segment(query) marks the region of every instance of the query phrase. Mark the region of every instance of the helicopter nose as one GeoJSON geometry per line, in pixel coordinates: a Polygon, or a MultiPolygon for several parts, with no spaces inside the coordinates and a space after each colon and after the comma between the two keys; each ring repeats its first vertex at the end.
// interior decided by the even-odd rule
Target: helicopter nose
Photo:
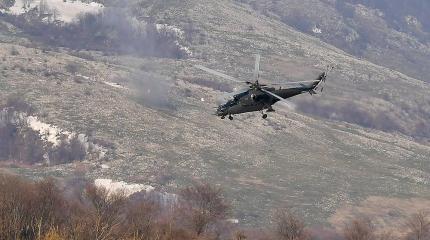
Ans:
{"type": "Polygon", "coordinates": [[[224,109],[220,108],[218,108],[216,112],[216,115],[221,116],[222,116],[226,115],[224,109]]]}

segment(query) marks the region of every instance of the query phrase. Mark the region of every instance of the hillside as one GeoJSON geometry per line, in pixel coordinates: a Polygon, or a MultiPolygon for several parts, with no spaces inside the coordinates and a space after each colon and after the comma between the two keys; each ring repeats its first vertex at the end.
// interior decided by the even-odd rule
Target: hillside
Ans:
{"type": "Polygon", "coordinates": [[[404,73],[410,76],[427,81],[429,72],[427,67],[430,63],[430,51],[429,47],[430,39],[430,20],[427,13],[430,9],[430,3],[425,0],[400,1],[378,0],[310,0],[300,1],[296,0],[276,1],[262,0],[264,1],[236,0],[238,2],[248,4],[261,13],[293,27],[297,30],[316,37],[353,55],[369,61],[404,73]]]}
{"type": "Polygon", "coordinates": [[[352,56],[311,36],[299,32],[274,18],[262,15],[248,7],[229,0],[213,1],[209,0],[159,1],[130,1],[127,11],[140,21],[146,21],[182,29],[185,35],[175,40],[157,41],[145,34],[147,49],[141,50],[136,39],[127,39],[127,48],[115,41],[103,46],[88,44],[81,50],[77,41],[72,44],[61,38],[45,40],[44,35],[35,35],[22,25],[13,25],[8,18],[2,17],[0,31],[0,52],[2,56],[0,82],[0,99],[5,100],[10,94],[19,94],[35,107],[40,120],[68,131],[91,135],[113,145],[105,159],[88,158],[84,161],[52,166],[8,167],[8,170],[32,177],[46,176],[69,177],[78,174],[90,179],[104,178],[151,185],[162,191],[168,191],[198,180],[211,182],[224,188],[236,211],[232,215],[246,225],[267,224],[272,209],[285,205],[292,207],[313,224],[327,224],[329,218],[342,206],[358,203],[368,198],[381,196],[396,200],[430,197],[429,137],[430,97],[428,84],[396,71],[352,56]],[[276,106],[277,111],[264,121],[258,113],[239,116],[232,122],[218,119],[213,113],[217,97],[236,86],[204,74],[191,66],[198,63],[244,78],[250,77],[253,64],[252,55],[257,52],[262,54],[262,77],[266,82],[313,78],[330,63],[338,67],[330,77],[324,94],[314,97],[304,95],[292,100],[299,106],[296,112],[283,110],[282,105],[276,106]],[[125,50],[118,53],[109,46],[125,50]],[[71,63],[79,66],[71,69],[71,63]]]}

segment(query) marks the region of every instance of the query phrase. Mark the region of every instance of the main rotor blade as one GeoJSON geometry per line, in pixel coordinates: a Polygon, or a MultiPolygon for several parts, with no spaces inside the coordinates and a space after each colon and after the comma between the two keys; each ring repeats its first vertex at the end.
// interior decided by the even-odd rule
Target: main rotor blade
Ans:
{"type": "Polygon", "coordinates": [[[293,104],[280,96],[274,93],[264,89],[260,89],[261,91],[274,97],[278,99],[283,103],[285,103],[285,105],[289,108],[293,110],[295,109],[293,104]]]}
{"type": "Polygon", "coordinates": [[[256,54],[255,57],[255,61],[254,76],[254,80],[258,81],[257,80],[259,79],[260,71],[260,64],[261,56],[258,54],[256,54]]]}
{"type": "Polygon", "coordinates": [[[277,83],[266,83],[269,85],[291,85],[295,84],[308,83],[312,83],[320,81],[321,80],[310,80],[306,81],[299,81],[293,82],[277,83]]]}
{"type": "Polygon", "coordinates": [[[235,82],[240,83],[244,83],[248,84],[250,82],[240,80],[225,74],[208,68],[201,65],[196,65],[193,67],[195,67],[206,72],[222,78],[235,82]]]}

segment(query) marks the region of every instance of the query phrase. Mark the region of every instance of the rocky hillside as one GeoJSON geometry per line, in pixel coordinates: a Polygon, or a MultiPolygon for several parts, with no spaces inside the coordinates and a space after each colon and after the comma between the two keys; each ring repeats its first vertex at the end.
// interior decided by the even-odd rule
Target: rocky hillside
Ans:
{"type": "MultiPolygon", "coordinates": [[[[288,205],[314,224],[328,223],[328,218],[334,215],[341,206],[346,207],[372,197],[388,197],[394,201],[413,197],[430,198],[429,136],[430,88],[426,83],[396,71],[353,56],[312,36],[301,33],[278,20],[231,0],[214,1],[210,0],[136,0],[120,8],[131,18],[120,23],[138,23],[141,35],[131,35],[161,41],[149,41],[150,45],[137,45],[134,38],[118,51],[124,42],[124,25],[112,20],[82,49],[78,44],[70,45],[62,35],[47,39],[45,35],[28,30],[28,23],[2,15],[0,28],[1,54],[0,97],[2,101],[12,94],[19,95],[34,106],[39,120],[65,130],[87,135],[109,144],[109,154],[103,158],[88,158],[83,161],[57,165],[30,167],[16,166],[8,170],[34,177],[46,175],[68,177],[78,174],[91,179],[101,178],[151,185],[166,192],[194,181],[208,181],[224,188],[237,211],[232,215],[244,224],[266,223],[273,208],[288,205]],[[313,78],[329,64],[337,65],[336,71],[330,76],[324,94],[314,97],[303,95],[294,100],[298,106],[298,111],[285,111],[280,104],[274,107],[278,110],[263,121],[258,113],[239,115],[234,121],[223,121],[212,115],[217,97],[236,86],[221,79],[217,79],[193,68],[198,63],[245,79],[252,76],[253,53],[262,54],[262,77],[265,82],[297,80],[313,78]],[[165,54],[167,49],[173,49],[184,54],[165,54]],[[101,39],[104,47],[99,48],[92,43],[101,39]],[[142,51],[146,46],[152,51],[142,51]]],[[[101,21],[89,21],[83,30],[94,29],[92,24],[101,21]]],[[[383,223],[391,220],[388,213],[380,216],[383,223]]],[[[117,6],[114,1],[105,1],[106,6],[117,6]]],[[[38,26],[52,31],[52,24],[38,26]]],[[[68,26],[79,32],[83,28],[68,26]]],[[[336,214],[336,223],[343,216],[336,214]]],[[[80,35],[73,35],[75,43],[80,35]]]]}
{"type": "Polygon", "coordinates": [[[261,1],[237,0],[237,2],[248,4],[261,13],[293,27],[297,30],[316,37],[345,51],[356,56],[386,67],[399,71],[416,78],[428,81],[430,58],[430,20],[427,13],[430,9],[430,3],[424,0],[402,1],[374,0],[309,0],[301,1],[295,0],[277,1],[265,0],[261,1]]]}

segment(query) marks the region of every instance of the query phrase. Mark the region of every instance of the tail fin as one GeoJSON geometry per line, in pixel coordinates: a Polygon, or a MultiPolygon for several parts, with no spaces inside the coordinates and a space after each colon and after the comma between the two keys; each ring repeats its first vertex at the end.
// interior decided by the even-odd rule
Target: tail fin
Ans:
{"type": "Polygon", "coordinates": [[[324,72],[320,74],[316,80],[320,80],[320,81],[325,79],[327,75],[326,72],[324,72]]]}
{"type": "Polygon", "coordinates": [[[324,86],[324,84],[326,81],[328,74],[329,73],[334,69],[334,66],[328,65],[326,71],[320,74],[316,80],[318,81],[318,82],[311,91],[308,92],[311,94],[317,94],[316,90],[320,90],[320,92],[323,92],[324,86]]]}

